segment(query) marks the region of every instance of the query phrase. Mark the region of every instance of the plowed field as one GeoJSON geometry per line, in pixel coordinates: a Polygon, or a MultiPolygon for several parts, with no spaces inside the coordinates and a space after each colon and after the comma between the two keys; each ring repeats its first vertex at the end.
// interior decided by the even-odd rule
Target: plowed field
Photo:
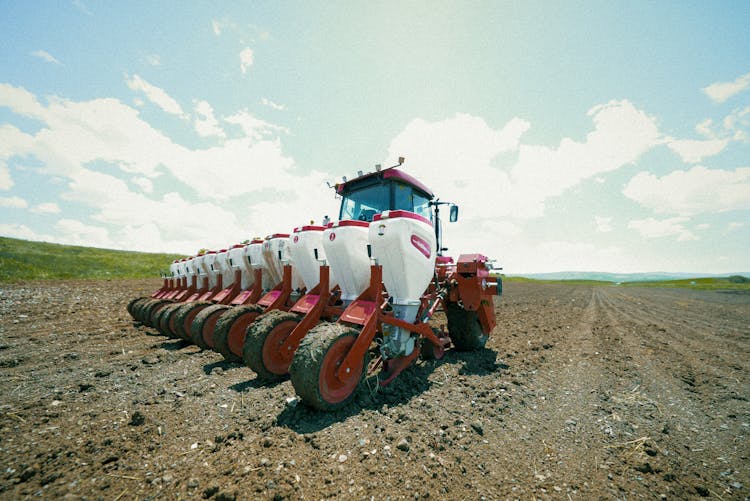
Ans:
{"type": "Polygon", "coordinates": [[[134,324],[125,310],[128,300],[159,286],[153,281],[37,283],[1,286],[0,296],[0,499],[23,499],[28,497],[119,500],[184,498],[226,500],[234,499],[407,498],[493,499],[692,498],[748,499],[750,490],[750,295],[670,289],[573,286],[510,283],[496,307],[498,323],[485,350],[469,353],[449,352],[441,361],[419,362],[386,388],[365,384],[352,404],[335,413],[318,413],[296,402],[290,382],[261,385],[250,368],[223,362],[221,355],[157,335],[155,330],[134,324]]]}

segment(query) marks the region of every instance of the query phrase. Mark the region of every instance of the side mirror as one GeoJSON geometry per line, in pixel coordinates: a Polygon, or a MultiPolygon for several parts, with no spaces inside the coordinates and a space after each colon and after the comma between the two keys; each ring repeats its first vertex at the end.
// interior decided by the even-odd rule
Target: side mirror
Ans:
{"type": "Polygon", "coordinates": [[[458,218],[459,207],[455,204],[450,206],[450,210],[449,219],[450,222],[456,222],[458,218]]]}

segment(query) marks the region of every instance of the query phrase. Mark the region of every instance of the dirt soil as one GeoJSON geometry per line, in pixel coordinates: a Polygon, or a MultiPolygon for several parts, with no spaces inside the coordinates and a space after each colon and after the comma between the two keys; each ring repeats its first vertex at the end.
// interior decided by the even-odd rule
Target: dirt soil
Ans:
{"type": "Polygon", "coordinates": [[[29,497],[122,500],[147,499],[319,499],[323,498],[570,499],[696,498],[747,499],[750,493],[750,295],[668,289],[510,284],[496,308],[498,324],[484,350],[470,353],[449,352],[441,361],[422,362],[406,371],[389,388],[363,387],[352,404],[335,413],[315,412],[297,402],[290,382],[261,385],[249,368],[223,362],[221,355],[163,337],[131,320],[124,307],[129,299],[159,287],[154,281],[68,282],[0,285],[0,499],[29,497]]]}

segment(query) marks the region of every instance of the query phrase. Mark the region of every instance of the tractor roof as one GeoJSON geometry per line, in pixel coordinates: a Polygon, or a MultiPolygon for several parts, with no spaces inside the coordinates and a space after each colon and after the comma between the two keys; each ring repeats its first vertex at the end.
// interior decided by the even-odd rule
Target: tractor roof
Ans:
{"type": "Polygon", "coordinates": [[[395,179],[411,186],[425,193],[430,198],[434,197],[433,192],[424,184],[412,176],[394,167],[366,174],[337,185],[336,192],[342,194],[357,188],[362,184],[366,185],[370,182],[378,180],[395,179]]]}

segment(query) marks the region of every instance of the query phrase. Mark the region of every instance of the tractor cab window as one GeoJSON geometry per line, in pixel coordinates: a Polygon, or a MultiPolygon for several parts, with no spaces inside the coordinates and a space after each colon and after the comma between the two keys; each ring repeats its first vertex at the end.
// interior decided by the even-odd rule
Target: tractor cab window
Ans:
{"type": "Polygon", "coordinates": [[[420,215],[432,221],[432,213],[429,204],[429,199],[418,191],[408,185],[397,183],[394,189],[394,209],[401,210],[407,210],[420,215]]]}
{"type": "Polygon", "coordinates": [[[371,222],[375,215],[389,209],[390,203],[390,194],[389,185],[378,184],[350,192],[344,196],[342,201],[340,219],[343,220],[350,219],[371,222]]]}
{"type": "Polygon", "coordinates": [[[420,191],[407,184],[399,182],[381,182],[350,191],[344,194],[341,206],[340,220],[350,219],[371,222],[375,215],[387,210],[405,210],[414,212],[432,221],[432,215],[429,204],[429,198],[420,191]]]}

